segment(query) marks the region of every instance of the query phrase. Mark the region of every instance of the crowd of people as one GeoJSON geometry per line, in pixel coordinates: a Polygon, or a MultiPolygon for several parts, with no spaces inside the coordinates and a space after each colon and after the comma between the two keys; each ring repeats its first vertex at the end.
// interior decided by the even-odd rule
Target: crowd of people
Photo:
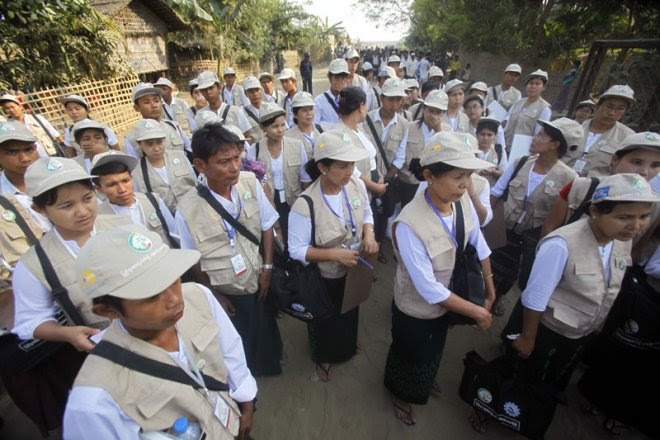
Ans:
{"type": "MultiPolygon", "coordinates": [[[[61,427],[64,439],[155,439],[166,430],[173,436],[195,426],[211,439],[249,438],[258,391],[255,377],[280,375],[285,357],[271,285],[278,248],[303,265],[316,264],[331,305],[330,315],[307,324],[311,360],[320,381],[332,383],[334,364],[347,362],[362,349],[358,341],[360,305],[343,311],[347,274],[353,267],[373,261],[396,264],[391,311],[391,344],[383,370],[396,418],[408,426],[416,423],[414,408],[440,392],[438,372],[449,327],[460,317],[483,331],[506,312],[501,297],[521,291],[502,336],[504,350],[529,364],[537,380],[552,386],[560,397],[579,362],[590,365],[580,385],[593,411],[604,410],[612,432],[627,423],[657,436],[650,408],[634,396],[641,386],[657,390],[657,334],[647,330],[660,316],[652,315],[641,322],[618,304],[632,295],[630,276],[657,313],[660,261],[658,238],[660,135],[650,132],[635,133],[619,121],[636,101],[628,85],[613,85],[595,101],[581,102],[573,118],[552,119],[551,105],[544,98],[549,74],[512,63],[504,68],[500,85],[474,81],[469,64],[461,71],[458,57],[392,49],[363,51],[348,48],[327,67],[328,90],[313,97],[310,62],[301,77],[290,68],[246,76],[239,85],[234,69],[202,72],[187,85],[194,105],[176,96],[176,85],[163,76],[155,84],[139,83],[131,90],[134,108],[142,117],[120,142],[111,128],[95,120],[85,96],[67,95],[61,102],[72,124],[61,134],[43,118],[26,111],[19,95],[0,95],[6,121],[0,123],[1,289],[14,298],[13,327],[3,338],[3,356],[29,348],[30,360],[16,356],[2,364],[2,380],[9,395],[45,436],[61,427]],[[469,253],[476,259],[484,300],[476,304],[454,289],[456,266],[469,253]],[[617,394],[600,392],[617,382],[617,394]]],[[[468,420],[477,432],[486,432],[488,417],[475,409],[468,420]]]]}

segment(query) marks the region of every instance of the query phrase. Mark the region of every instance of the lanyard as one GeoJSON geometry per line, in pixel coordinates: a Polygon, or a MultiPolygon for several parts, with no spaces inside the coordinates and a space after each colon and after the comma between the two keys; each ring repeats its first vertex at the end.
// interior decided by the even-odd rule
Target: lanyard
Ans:
{"type": "MultiPolygon", "coordinates": [[[[234,239],[235,229],[230,225],[226,223],[225,219],[221,217],[223,223],[228,234],[230,245],[233,249],[235,247],[235,243],[234,239]]],[[[242,202],[240,197],[237,197],[239,205],[238,208],[238,213],[235,218],[235,220],[239,220],[242,210],[242,202]]],[[[232,187],[232,192],[230,193],[230,197],[234,190],[234,187],[232,187]]],[[[232,206],[234,206],[233,203],[233,198],[232,201],[232,206]]]]}
{"type": "Polygon", "coordinates": [[[314,149],[314,138],[301,131],[302,134],[304,138],[308,141],[310,145],[312,150],[314,149]]]}
{"type": "Polygon", "coordinates": [[[180,359],[176,358],[174,360],[177,365],[193,380],[202,387],[204,393],[208,396],[209,392],[206,386],[202,375],[194,360],[187,349],[185,344],[178,334],[178,329],[177,332],[177,336],[179,341],[179,345],[180,351],[182,351],[187,360],[188,365],[185,365],[180,359]]]}
{"type": "MultiPolygon", "coordinates": [[[[454,234],[449,228],[445,222],[442,215],[439,211],[431,201],[429,194],[427,189],[424,194],[426,202],[431,208],[440,221],[445,231],[452,241],[455,248],[458,248],[454,234]]],[[[452,206],[453,208],[453,203],[452,206]]]]}
{"type": "MultiPolygon", "coordinates": [[[[348,200],[348,196],[345,187],[342,187],[342,191],[348,213],[349,213],[349,217],[351,228],[351,232],[353,237],[355,237],[356,233],[355,223],[354,222],[350,205],[348,200]]],[[[330,205],[323,191],[322,185],[319,180],[320,190],[321,188],[321,194],[325,204],[332,213],[334,215],[338,218],[346,222],[346,219],[334,211],[330,205]]]]}

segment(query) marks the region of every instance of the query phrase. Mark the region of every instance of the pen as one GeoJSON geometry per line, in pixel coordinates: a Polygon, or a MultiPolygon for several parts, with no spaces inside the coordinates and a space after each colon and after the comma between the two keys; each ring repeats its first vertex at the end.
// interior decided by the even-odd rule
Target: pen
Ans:
{"type": "MultiPolygon", "coordinates": [[[[357,257],[359,262],[360,262],[369,268],[373,270],[374,269],[372,265],[366,260],[360,256],[358,255],[357,257]]],[[[349,249],[346,245],[342,244],[341,247],[346,248],[344,249],[349,249]]]]}

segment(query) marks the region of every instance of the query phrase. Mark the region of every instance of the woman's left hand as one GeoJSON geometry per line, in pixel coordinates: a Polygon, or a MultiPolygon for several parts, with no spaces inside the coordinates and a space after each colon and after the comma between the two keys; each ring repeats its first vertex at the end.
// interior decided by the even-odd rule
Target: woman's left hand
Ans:
{"type": "Polygon", "coordinates": [[[372,237],[368,237],[364,239],[363,238],[361,252],[363,256],[372,256],[377,254],[379,249],[378,243],[372,237]]]}

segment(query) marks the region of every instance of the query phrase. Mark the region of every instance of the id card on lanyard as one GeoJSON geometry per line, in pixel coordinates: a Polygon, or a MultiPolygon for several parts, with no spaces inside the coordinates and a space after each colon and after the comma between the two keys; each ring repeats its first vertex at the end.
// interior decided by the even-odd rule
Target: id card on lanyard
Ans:
{"type": "MultiPolygon", "coordinates": [[[[236,247],[236,241],[235,236],[237,231],[230,225],[221,217],[221,219],[227,231],[228,236],[232,254],[231,261],[232,266],[236,276],[239,276],[247,272],[247,266],[243,257],[239,250],[236,247]]],[[[242,210],[242,202],[240,197],[238,197],[239,206],[238,207],[238,212],[235,218],[236,221],[238,221],[240,217],[242,210]]],[[[232,194],[234,189],[232,188],[232,194]]],[[[233,198],[232,200],[232,206],[233,204],[233,198]]]]}
{"type": "MultiPolygon", "coordinates": [[[[353,250],[359,250],[360,246],[360,241],[358,236],[357,238],[355,222],[353,218],[351,206],[349,202],[347,192],[344,185],[342,188],[342,193],[345,204],[347,210],[349,215],[350,229],[352,236],[351,243],[349,247],[353,250]]],[[[344,220],[345,226],[349,226],[346,223],[346,219],[333,210],[328,201],[323,191],[322,185],[320,185],[321,194],[325,204],[332,214],[341,220],[344,220]]]]}

